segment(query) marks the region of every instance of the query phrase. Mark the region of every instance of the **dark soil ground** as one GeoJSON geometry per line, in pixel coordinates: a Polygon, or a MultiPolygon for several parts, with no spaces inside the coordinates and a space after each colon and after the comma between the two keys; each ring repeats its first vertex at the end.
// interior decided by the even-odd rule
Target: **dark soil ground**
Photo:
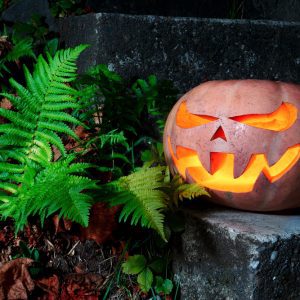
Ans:
{"type": "MultiPolygon", "coordinates": [[[[0,299],[113,299],[140,299],[139,292],[128,276],[121,274],[120,266],[127,254],[126,242],[121,237],[124,225],[117,227],[114,217],[115,212],[110,209],[104,208],[100,204],[102,212],[96,222],[92,213],[91,220],[95,221],[93,225],[85,229],[77,225],[64,220],[58,220],[57,216],[47,220],[42,228],[40,224],[36,219],[32,219],[24,230],[15,237],[13,223],[11,220],[0,222],[0,299]]],[[[100,207],[93,209],[99,211],[100,207]]]]}

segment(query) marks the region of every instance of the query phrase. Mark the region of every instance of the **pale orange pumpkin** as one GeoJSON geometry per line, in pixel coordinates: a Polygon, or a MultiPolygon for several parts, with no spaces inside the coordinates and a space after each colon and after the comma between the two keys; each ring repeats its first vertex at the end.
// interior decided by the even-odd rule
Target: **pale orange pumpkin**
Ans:
{"type": "Polygon", "coordinates": [[[209,189],[213,201],[232,207],[248,210],[259,211],[281,210],[300,206],[300,122],[298,110],[300,109],[300,86],[293,84],[260,80],[229,80],[227,81],[212,81],[201,84],[184,95],[176,104],[170,113],[166,125],[164,135],[164,148],[166,159],[173,173],[178,173],[188,182],[195,182],[209,189]]]}

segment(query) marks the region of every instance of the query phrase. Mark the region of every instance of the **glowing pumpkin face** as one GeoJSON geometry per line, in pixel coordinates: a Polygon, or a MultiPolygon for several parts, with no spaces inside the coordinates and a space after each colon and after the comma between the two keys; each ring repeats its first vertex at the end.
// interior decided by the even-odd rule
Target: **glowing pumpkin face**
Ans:
{"type": "Polygon", "coordinates": [[[300,107],[300,87],[292,84],[259,80],[229,80],[207,82],[193,89],[182,97],[174,107],[169,116],[166,125],[164,135],[164,148],[167,161],[173,172],[177,172],[189,182],[196,182],[208,188],[214,196],[213,201],[236,208],[259,211],[278,210],[300,206],[300,180],[300,123],[298,111],[300,107]]]}

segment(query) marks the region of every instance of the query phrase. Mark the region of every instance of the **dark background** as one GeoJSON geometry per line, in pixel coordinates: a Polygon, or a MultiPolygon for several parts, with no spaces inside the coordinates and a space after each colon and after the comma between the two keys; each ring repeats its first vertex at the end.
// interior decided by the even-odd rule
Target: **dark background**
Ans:
{"type": "Polygon", "coordinates": [[[94,12],[118,12],[134,14],[149,14],[167,16],[185,16],[194,17],[217,18],[228,18],[263,19],[268,19],[294,21],[300,20],[300,0],[97,0],[87,0],[87,4],[94,12]]]}

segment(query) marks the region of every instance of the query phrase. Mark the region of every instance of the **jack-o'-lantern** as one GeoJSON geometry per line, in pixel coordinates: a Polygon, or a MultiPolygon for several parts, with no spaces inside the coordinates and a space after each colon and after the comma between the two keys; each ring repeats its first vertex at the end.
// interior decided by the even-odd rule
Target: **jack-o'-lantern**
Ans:
{"type": "Polygon", "coordinates": [[[169,115],[164,132],[164,148],[166,159],[173,173],[178,173],[189,183],[195,182],[207,188],[213,196],[212,200],[218,203],[237,208],[256,211],[264,211],[281,210],[300,206],[300,122],[299,118],[300,100],[300,86],[293,84],[260,80],[229,80],[225,81],[212,81],[201,84],[184,95],[176,104],[169,115]]]}

